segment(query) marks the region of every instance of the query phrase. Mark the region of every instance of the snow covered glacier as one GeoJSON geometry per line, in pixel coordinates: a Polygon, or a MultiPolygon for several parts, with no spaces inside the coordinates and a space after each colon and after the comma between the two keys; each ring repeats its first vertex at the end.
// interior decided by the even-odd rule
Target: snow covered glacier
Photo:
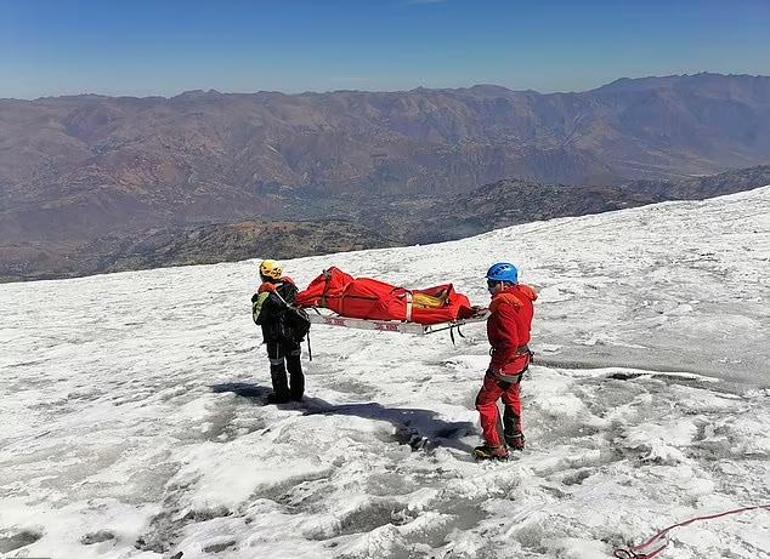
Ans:
{"type": "MultiPolygon", "coordinates": [[[[256,285],[256,261],[116,274],[79,279],[0,286],[0,552],[10,557],[105,558],[262,558],[553,557],[578,559],[609,558],[615,547],[641,541],[661,528],[696,515],[770,502],[770,186],[750,192],[702,202],[672,203],[599,215],[532,223],[440,245],[348,253],[286,262],[286,270],[302,286],[328,265],[415,288],[450,280],[479,304],[487,301],[482,274],[491,262],[507,258],[521,265],[523,280],[540,288],[533,344],[539,360],[523,384],[528,450],[508,463],[474,463],[467,452],[479,440],[473,401],[488,359],[482,325],[470,327],[454,347],[445,335],[417,337],[316,327],[312,334],[314,361],[305,363],[309,397],[306,405],[265,406],[262,399],[269,383],[264,351],[250,317],[249,298],[256,285]]],[[[770,512],[756,511],[678,529],[662,558],[769,558],[770,512]]]]}

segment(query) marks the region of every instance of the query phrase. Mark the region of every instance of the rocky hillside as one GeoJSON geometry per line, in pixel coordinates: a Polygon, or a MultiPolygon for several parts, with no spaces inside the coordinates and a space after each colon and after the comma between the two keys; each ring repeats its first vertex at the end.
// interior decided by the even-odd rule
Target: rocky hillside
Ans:
{"type": "Polygon", "coordinates": [[[749,190],[770,184],[770,166],[760,166],[711,176],[668,180],[636,180],[617,186],[587,186],[553,185],[516,180],[505,180],[483,186],[460,198],[453,205],[435,204],[422,210],[421,219],[413,219],[412,233],[406,237],[411,244],[457,239],[495,229],[518,224],[561,217],[593,214],[673,200],[697,200],[749,190]]]}
{"type": "Polygon", "coordinates": [[[770,184],[770,165],[706,177],[665,181],[635,181],[619,186],[579,186],[539,183],[517,180],[502,180],[447,199],[429,197],[374,199],[335,198],[304,207],[305,221],[249,222],[154,228],[129,234],[104,236],[85,243],[42,242],[0,246],[0,281],[78,276],[98,273],[179,265],[211,263],[270,256],[281,259],[370,248],[427,243],[460,238],[511,225],[560,217],[586,215],[676,199],[699,199],[746,190],[770,184]],[[336,217],[322,219],[323,214],[336,217]]]}
{"type": "Polygon", "coordinates": [[[82,244],[49,242],[37,243],[31,246],[0,246],[0,282],[28,279],[49,279],[161,267],[236,261],[268,255],[276,255],[282,258],[351,251],[397,245],[397,241],[386,237],[368,228],[343,220],[326,220],[315,222],[247,222],[147,229],[132,234],[104,236],[82,244]]]}
{"type": "Polygon", "coordinates": [[[0,237],[6,242],[90,241],[101,236],[156,227],[250,220],[284,211],[293,220],[308,202],[336,197],[433,196],[440,199],[511,177],[545,183],[616,184],[623,178],[656,178],[703,174],[770,162],[770,77],[699,75],[619,81],[584,93],[541,94],[486,85],[453,90],[420,89],[387,93],[344,91],[315,94],[189,92],[170,99],[87,96],[45,98],[32,101],[0,100],[0,237]]]}

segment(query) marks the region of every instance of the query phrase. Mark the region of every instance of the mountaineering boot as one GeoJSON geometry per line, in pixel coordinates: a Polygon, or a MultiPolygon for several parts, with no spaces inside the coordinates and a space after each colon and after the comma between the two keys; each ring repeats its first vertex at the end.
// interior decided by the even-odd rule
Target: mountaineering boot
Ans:
{"type": "Polygon", "coordinates": [[[522,426],[521,417],[515,413],[511,407],[506,405],[503,418],[504,438],[507,445],[510,449],[520,451],[524,449],[525,443],[525,439],[522,430],[522,426]]]}
{"type": "Polygon", "coordinates": [[[286,359],[288,373],[289,373],[289,393],[291,401],[302,402],[303,398],[305,382],[300,360],[300,349],[296,348],[290,352],[286,359]]]}
{"type": "Polygon", "coordinates": [[[267,395],[267,402],[272,404],[285,403],[290,400],[290,392],[287,383],[285,371],[271,371],[272,377],[273,392],[267,395]]]}
{"type": "Polygon", "coordinates": [[[280,404],[289,403],[290,399],[289,395],[285,394],[281,394],[274,392],[267,395],[267,402],[270,404],[280,404]]]}
{"type": "Polygon", "coordinates": [[[509,435],[507,434],[503,435],[508,446],[513,450],[522,451],[525,447],[525,438],[522,432],[509,435]]]}
{"type": "Polygon", "coordinates": [[[273,390],[273,393],[269,394],[267,398],[268,403],[274,403],[276,404],[288,402],[290,394],[283,357],[270,359],[271,363],[270,371],[273,390]]]}
{"type": "Polygon", "coordinates": [[[504,445],[496,446],[491,446],[485,443],[483,445],[475,447],[473,453],[474,457],[479,460],[491,459],[502,460],[507,460],[509,457],[509,453],[507,449],[504,445]]]}

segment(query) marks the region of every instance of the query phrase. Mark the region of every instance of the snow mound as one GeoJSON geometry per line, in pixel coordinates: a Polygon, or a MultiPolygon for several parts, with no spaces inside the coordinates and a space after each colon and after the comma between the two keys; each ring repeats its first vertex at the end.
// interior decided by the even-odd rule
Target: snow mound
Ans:
{"type": "MultiPolygon", "coordinates": [[[[612,548],[640,542],[663,527],[694,516],[770,501],[770,352],[767,302],[770,298],[770,187],[713,200],[667,204],[613,213],[528,224],[442,245],[349,253],[286,262],[286,269],[302,285],[331,264],[398,284],[418,286],[450,280],[479,303],[487,300],[481,276],[488,263],[505,258],[521,264],[523,280],[541,287],[533,343],[540,359],[522,382],[528,450],[507,463],[475,463],[468,453],[479,438],[474,401],[488,358],[483,326],[469,327],[456,346],[440,335],[422,338],[338,329],[314,329],[314,362],[305,362],[309,397],[305,403],[266,407],[267,361],[248,312],[256,273],[255,261],[0,286],[0,415],[5,425],[0,444],[0,552],[12,557],[149,558],[185,557],[404,558],[546,557],[588,559],[611,556],[612,548]]],[[[763,510],[677,529],[665,556],[673,559],[770,557],[770,521],[763,510]]]]}

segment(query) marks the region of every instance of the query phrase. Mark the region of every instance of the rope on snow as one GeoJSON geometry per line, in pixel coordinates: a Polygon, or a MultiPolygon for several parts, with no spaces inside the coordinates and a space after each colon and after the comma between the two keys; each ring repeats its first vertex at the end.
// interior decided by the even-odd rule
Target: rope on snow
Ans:
{"type": "Polygon", "coordinates": [[[685,526],[698,521],[709,520],[759,509],[770,511],[770,504],[761,505],[741,508],[710,515],[695,517],[668,527],[660,531],[645,542],[639,545],[626,548],[619,548],[614,551],[613,555],[618,559],[652,559],[660,554],[668,545],[669,541],[666,535],[673,529],[685,526]]]}

